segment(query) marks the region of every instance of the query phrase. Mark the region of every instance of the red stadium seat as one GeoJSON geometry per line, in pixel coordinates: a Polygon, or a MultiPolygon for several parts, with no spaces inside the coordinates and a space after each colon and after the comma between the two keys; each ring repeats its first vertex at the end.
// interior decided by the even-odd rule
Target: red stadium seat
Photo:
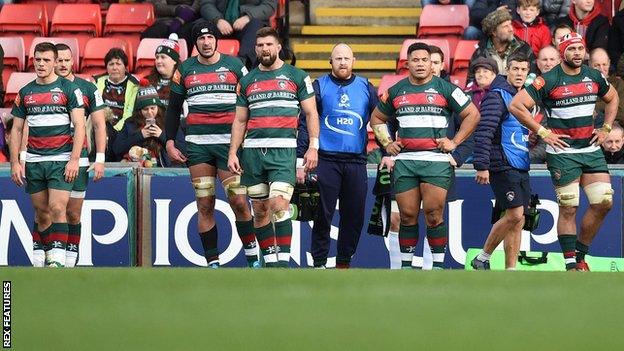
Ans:
{"type": "Polygon", "coordinates": [[[48,19],[46,14],[45,7],[41,4],[5,4],[0,12],[0,36],[21,36],[24,41],[24,48],[28,48],[34,37],[39,36],[47,36],[48,32],[48,19]]]}
{"type": "Polygon", "coordinates": [[[450,78],[451,83],[455,84],[456,85],[462,89],[465,89],[466,85],[467,77],[467,71],[465,71],[457,75],[451,75],[450,78]]]}
{"type": "Polygon", "coordinates": [[[468,27],[469,21],[469,10],[467,5],[426,5],[423,9],[419,21],[419,25],[417,33],[418,38],[424,38],[444,36],[450,35],[458,37],[462,37],[464,30],[468,27]]]}
{"type": "Polygon", "coordinates": [[[106,66],[104,60],[104,58],[110,49],[115,47],[123,49],[128,57],[128,66],[126,67],[128,72],[132,72],[133,66],[133,56],[131,47],[126,41],[114,38],[93,38],[87,42],[81,65],[81,73],[99,74],[106,71],[106,66]]]}
{"type": "Polygon", "coordinates": [[[19,2],[21,3],[34,4],[42,4],[45,8],[47,16],[48,21],[51,21],[54,11],[56,7],[59,3],[59,1],[53,0],[23,0],[19,2]]]}
{"type": "Polygon", "coordinates": [[[6,91],[4,99],[4,107],[11,107],[20,89],[28,83],[36,78],[36,74],[29,72],[15,72],[11,74],[11,75],[6,86],[5,91],[6,91]]]}
{"type": "Polygon", "coordinates": [[[80,65],[79,66],[80,60],[79,61],[80,54],[79,43],[76,38],[60,37],[39,37],[34,39],[29,49],[28,56],[28,60],[26,70],[30,71],[34,71],[34,65],[33,61],[34,55],[34,49],[36,45],[41,42],[51,42],[54,44],[64,43],[70,47],[74,61],[73,71],[78,73],[80,65]]]}
{"type": "Polygon", "coordinates": [[[106,23],[104,29],[104,35],[108,35],[114,33],[137,33],[139,34],[154,23],[155,19],[153,3],[131,3],[121,4],[115,3],[110,5],[106,17],[106,23]]]}
{"type": "Polygon", "coordinates": [[[421,42],[428,45],[433,45],[438,47],[443,51],[444,57],[445,70],[448,71],[450,70],[450,65],[451,59],[450,54],[450,50],[448,42],[446,39],[437,39],[432,38],[428,39],[408,39],[403,42],[399,56],[396,72],[399,74],[406,73],[407,69],[406,67],[407,61],[407,51],[409,47],[413,44],[417,42],[421,42]]]}
{"type": "Polygon", "coordinates": [[[95,80],[92,75],[88,74],[76,74],[76,76],[86,80],[95,84],[95,80]]]}
{"type": "Polygon", "coordinates": [[[48,33],[47,29],[48,21],[44,5],[40,4],[5,4],[0,12],[0,32],[7,33],[31,33],[35,35],[40,35],[44,36],[48,33]]]}
{"type": "Polygon", "coordinates": [[[453,64],[452,74],[456,74],[469,70],[470,60],[478,45],[478,41],[474,40],[460,40],[457,45],[455,52],[453,64]]]}
{"type": "Polygon", "coordinates": [[[15,72],[16,71],[23,71],[25,67],[25,52],[24,41],[22,37],[0,37],[0,46],[2,46],[4,53],[4,57],[3,62],[5,70],[13,68],[15,72]]]}
{"type": "Polygon", "coordinates": [[[59,4],[56,8],[53,17],[50,31],[52,36],[59,36],[63,33],[87,33],[94,37],[99,37],[102,33],[102,19],[99,4],[59,4]]]}
{"type": "MultiPolygon", "coordinates": [[[[232,56],[237,56],[239,51],[240,47],[238,40],[234,39],[219,39],[217,46],[217,50],[221,53],[226,54],[232,56]]],[[[191,56],[197,56],[198,54],[197,48],[194,46],[191,56]]]]}
{"type": "MultiPolygon", "coordinates": [[[[155,53],[157,48],[163,41],[163,39],[150,38],[146,38],[141,40],[137,51],[135,69],[135,73],[142,76],[146,75],[146,72],[149,72],[154,65],[155,59],[155,53]]],[[[184,39],[179,39],[178,42],[180,46],[180,62],[184,61],[187,57],[188,50],[184,39]]]]}
{"type": "Polygon", "coordinates": [[[407,77],[407,75],[398,75],[389,74],[382,76],[377,92],[378,96],[382,96],[391,87],[401,80],[407,77]]]}

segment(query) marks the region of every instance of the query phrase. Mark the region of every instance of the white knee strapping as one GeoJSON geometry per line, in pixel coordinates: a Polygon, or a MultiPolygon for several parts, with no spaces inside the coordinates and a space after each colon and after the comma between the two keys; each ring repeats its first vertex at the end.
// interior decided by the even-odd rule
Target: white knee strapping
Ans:
{"type": "Polygon", "coordinates": [[[236,175],[224,179],[222,183],[228,197],[238,195],[247,195],[247,190],[245,186],[240,185],[240,176],[236,175]]]}
{"type": "Polygon", "coordinates": [[[399,204],[395,201],[397,200],[392,200],[391,203],[391,212],[398,213],[400,213],[398,205],[399,204]]]}
{"type": "Polygon", "coordinates": [[[613,190],[610,183],[604,182],[596,182],[588,185],[584,187],[584,191],[588,198],[589,204],[612,204],[614,191],[613,190]]]}
{"type": "Polygon", "coordinates": [[[84,199],[86,195],[86,191],[73,191],[73,189],[70,193],[70,198],[83,199],[84,199]]]}
{"type": "Polygon", "coordinates": [[[269,198],[274,198],[280,196],[284,198],[285,200],[290,201],[291,198],[294,191],[294,187],[291,184],[283,182],[274,182],[270,184],[269,198]]]}
{"type": "Polygon", "coordinates": [[[555,189],[556,194],[559,205],[563,207],[578,207],[579,203],[580,192],[579,183],[575,182],[555,189]]]}
{"type": "Polygon", "coordinates": [[[195,190],[196,197],[199,198],[210,196],[214,196],[215,192],[215,177],[211,176],[207,176],[203,177],[200,177],[192,179],[192,183],[195,190]]]}
{"type": "Polygon", "coordinates": [[[253,200],[260,200],[265,199],[268,197],[269,193],[269,188],[268,184],[264,183],[260,183],[252,186],[247,187],[247,193],[249,197],[253,200]]]}

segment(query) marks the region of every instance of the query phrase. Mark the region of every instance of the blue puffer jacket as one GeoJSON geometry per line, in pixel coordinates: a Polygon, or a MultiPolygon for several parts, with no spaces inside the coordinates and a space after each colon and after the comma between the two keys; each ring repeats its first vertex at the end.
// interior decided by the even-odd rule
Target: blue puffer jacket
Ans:
{"type": "Polygon", "coordinates": [[[473,165],[476,170],[488,170],[492,172],[498,172],[512,169],[505,157],[501,142],[501,125],[502,119],[509,113],[502,96],[493,89],[503,89],[513,95],[517,94],[517,90],[507,82],[506,77],[497,75],[490,87],[489,91],[485,96],[481,104],[481,118],[474,134],[474,154],[473,165]]]}

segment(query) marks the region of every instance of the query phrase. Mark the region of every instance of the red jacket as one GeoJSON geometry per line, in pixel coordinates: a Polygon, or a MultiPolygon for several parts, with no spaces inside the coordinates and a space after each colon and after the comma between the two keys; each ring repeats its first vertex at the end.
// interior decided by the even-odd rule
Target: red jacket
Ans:
{"type": "Polygon", "coordinates": [[[544,22],[543,18],[539,17],[531,24],[526,24],[519,20],[513,20],[512,24],[514,29],[514,34],[520,39],[530,45],[536,57],[540,49],[551,44],[551,39],[552,39],[550,31],[548,27],[544,22]]]}

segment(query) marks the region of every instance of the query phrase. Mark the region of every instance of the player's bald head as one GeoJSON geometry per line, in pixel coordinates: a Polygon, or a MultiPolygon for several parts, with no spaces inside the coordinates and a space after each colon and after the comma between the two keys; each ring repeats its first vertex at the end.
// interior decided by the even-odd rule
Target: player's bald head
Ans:
{"type": "Polygon", "coordinates": [[[332,50],[330,58],[333,58],[337,56],[337,55],[341,55],[347,57],[353,58],[353,52],[351,48],[348,44],[344,43],[337,43],[332,50]]]}

